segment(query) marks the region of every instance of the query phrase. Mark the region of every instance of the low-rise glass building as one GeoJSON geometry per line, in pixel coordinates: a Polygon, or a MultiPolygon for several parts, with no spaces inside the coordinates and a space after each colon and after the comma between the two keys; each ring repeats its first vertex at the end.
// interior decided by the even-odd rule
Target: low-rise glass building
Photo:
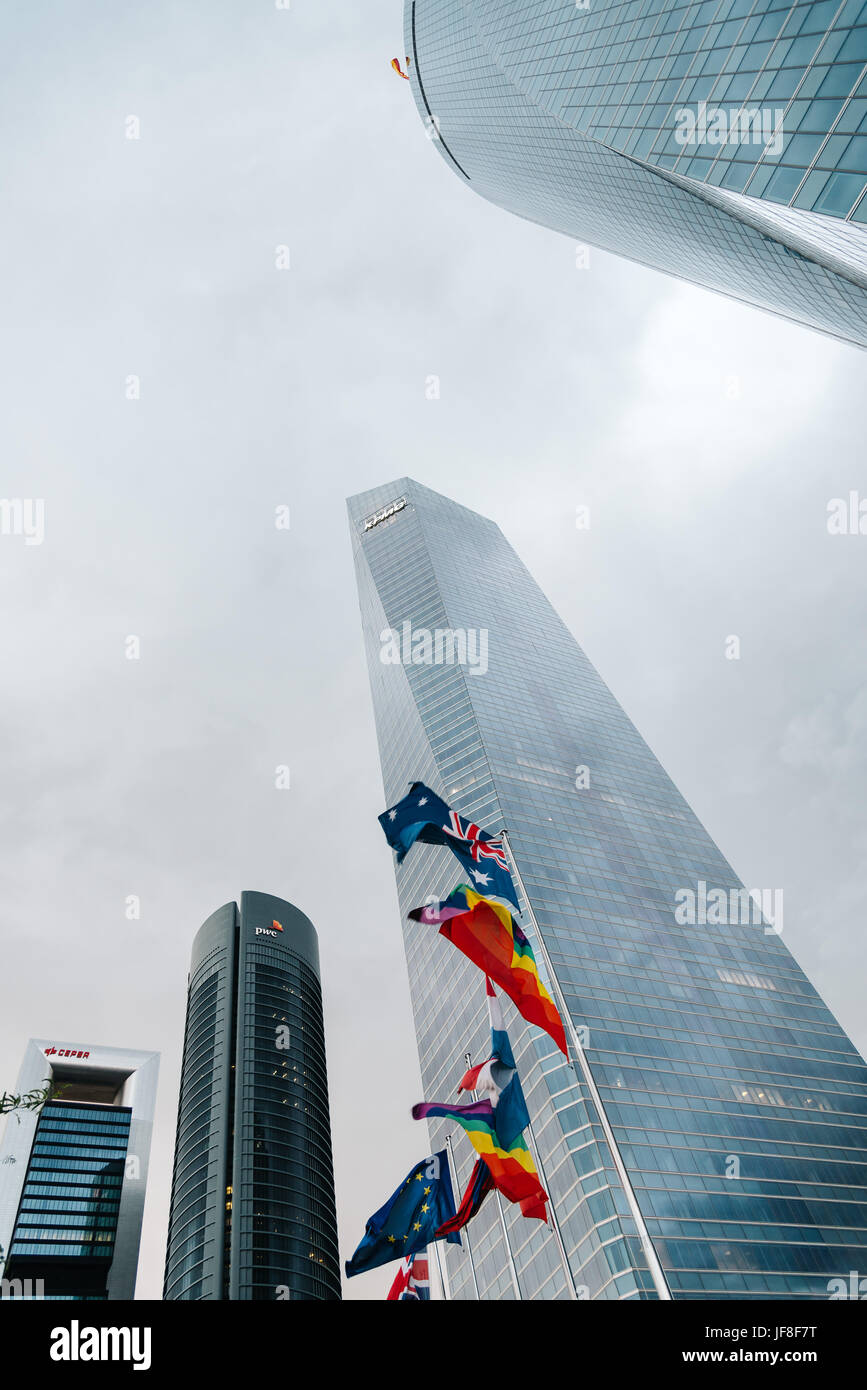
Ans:
{"type": "Polygon", "coordinates": [[[134,1296],[159,1062],[159,1054],[34,1038],[28,1044],[15,1093],[34,1092],[49,1083],[49,1097],[38,1111],[20,1110],[8,1118],[0,1155],[0,1246],[6,1258],[2,1271],[4,1290],[14,1297],[89,1300],[127,1300],[134,1296]]]}

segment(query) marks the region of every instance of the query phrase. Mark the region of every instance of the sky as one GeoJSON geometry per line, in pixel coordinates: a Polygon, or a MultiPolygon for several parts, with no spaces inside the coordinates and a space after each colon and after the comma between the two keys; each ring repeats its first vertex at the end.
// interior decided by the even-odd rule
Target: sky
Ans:
{"type": "MultiPolygon", "coordinates": [[[[573,241],[486,204],[450,172],[425,136],[408,87],[388,66],[403,50],[401,0],[295,0],[284,10],[269,1],[8,0],[0,17],[0,172],[7,205],[1,235],[0,497],[43,499],[43,544],[0,534],[0,943],[3,965],[0,1089],[12,1087],[29,1036],[161,1051],[162,1062],[137,1297],[161,1297],[189,951],[197,927],[218,906],[252,888],[289,898],[316,923],[322,960],[341,1258],[350,1257],[367,1220],[422,1153],[410,1106],[422,1099],[390,853],[375,819],[384,807],[344,498],[406,474],[495,519],[745,883],[784,886],[786,943],[863,1052],[863,921],[867,905],[865,536],[828,534],[830,499],[866,494],[864,356],[853,348],[595,250],[579,270],[573,241]],[[125,917],[128,896],[141,899],[140,919],[125,917]],[[725,658],[730,636],[740,637],[740,660],[725,658]],[[289,788],[274,786],[280,765],[291,767],[289,788]]],[[[394,1273],[389,1267],[350,1281],[346,1298],[381,1298],[394,1273]]]]}

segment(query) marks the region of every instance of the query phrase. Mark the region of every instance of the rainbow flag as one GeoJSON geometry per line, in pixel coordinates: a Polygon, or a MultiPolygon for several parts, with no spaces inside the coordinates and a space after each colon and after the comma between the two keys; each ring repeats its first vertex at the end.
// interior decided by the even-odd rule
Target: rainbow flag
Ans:
{"type": "Polygon", "coordinates": [[[532,948],[506,906],[478,894],[466,885],[458,885],[446,900],[411,910],[409,917],[423,924],[439,926],[440,933],[488,975],[512,1001],[525,1019],[546,1031],[568,1057],[563,1020],[540,979],[532,948]]]}
{"type": "Polygon", "coordinates": [[[496,1131],[495,1109],[487,1099],[467,1105],[422,1103],[412,1106],[413,1119],[448,1118],[461,1125],[489,1171],[495,1187],[510,1201],[519,1205],[523,1214],[528,1217],[537,1217],[547,1222],[546,1204],[548,1199],[542,1186],[531,1155],[521,1135],[517,1136],[508,1148],[502,1147],[496,1131]]]}

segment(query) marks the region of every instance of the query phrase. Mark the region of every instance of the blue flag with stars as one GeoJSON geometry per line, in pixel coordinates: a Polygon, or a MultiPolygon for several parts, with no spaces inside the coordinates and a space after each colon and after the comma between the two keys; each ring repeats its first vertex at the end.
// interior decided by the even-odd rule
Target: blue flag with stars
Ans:
{"type": "Polygon", "coordinates": [[[397,862],[401,863],[415,841],[445,846],[451,850],[463,866],[473,889],[482,896],[492,895],[504,899],[520,910],[502,839],[486,832],[454,811],[426,785],[416,781],[402,800],[378,817],[389,844],[396,852],[397,862]]]}
{"type": "MultiPolygon", "coordinates": [[[[446,1150],[442,1150],[418,1163],[388,1201],[368,1220],[364,1236],[351,1259],[344,1265],[348,1277],[370,1270],[388,1262],[422,1251],[435,1237],[437,1228],[456,1215],[446,1150]]],[[[460,1236],[455,1232],[445,1237],[449,1242],[460,1244],[460,1236]]]]}

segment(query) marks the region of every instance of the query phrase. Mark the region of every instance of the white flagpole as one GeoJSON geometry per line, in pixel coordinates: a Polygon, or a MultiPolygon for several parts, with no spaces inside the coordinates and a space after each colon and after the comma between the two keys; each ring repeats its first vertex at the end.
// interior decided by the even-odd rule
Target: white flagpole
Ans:
{"type": "Polygon", "coordinates": [[[645,1256],[652,1279],[660,1300],[671,1300],[672,1296],[662,1267],[647,1228],[603,1103],[579,1039],[519,869],[506,830],[500,833],[515,878],[523,896],[561,1017],[575,1055],[575,1061],[569,1059],[576,1071],[580,1073],[589,1091],[607,1141],[645,1256]]]}
{"type": "Polygon", "coordinates": [[[569,1262],[558,1219],[554,1200],[550,1192],[550,1188],[541,1156],[531,1122],[527,1128],[533,1155],[539,1175],[548,1195],[553,1232],[558,1248],[566,1280],[567,1289],[570,1299],[577,1300],[578,1296],[573,1273],[569,1262]]]}
{"type": "Polygon", "coordinates": [[[433,1248],[435,1253],[437,1264],[440,1284],[444,1301],[450,1301],[450,1294],[443,1266],[443,1261],[436,1241],[431,1241],[429,1247],[433,1248]]]}
{"type": "Polygon", "coordinates": [[[495,1188],[495,1193],[502,1230],[506,1246],[513,1289],[517,1300],[522,1301],[523,1296],[519,1281],[504,1214],[501,1193],[495,1188]]]}
{"type": "MultiPolygon", "coordinates": [[[[552,1228],[566,1279],[566,1286],[571,1300],[578,1300],[578,1295],[573,1274],[568,1259],[558,1220],[554,1201],[550,1194],[548,1182],[544,1166],[532,1126],[532,1122],[529,1122],[527,1128],[532,1153],[540,1179],[548,1194],[552,1228]]],[[[489,1007],[492,1001],[488,998],[489,1007]]]]}
{"type": "MultiPolygon", "coordinates": [[[[480,1301],[480,1294],[470,1239],[466,1225],[461,1229],[461,1234],[466,1243],[467,1252],[470,1261],[472,1278],[476,1299],[480,1301]]],[[[460,1189],[456,1162],[453,1155],[451,1133],[446,1136],[446,1144],[455,1192],[459,1193],[460,1189]]]]}
{"type": "MultiPolygon", "coordinates": [[[[511,1246],[500,1192],[495,1187],[494,1192],[496,1197],[502,1231],[506,1247],[512,1284],[516,1300],[523,1300],[518,1274],[511,1246]]],[[[467,1051],[465,1058],[467,1069],[471,1069],[472,1063],[471,1054],[467,1051]]],[[[474,1103],[477,1099],[477,1093],[475,1089],[471,1093],[474,1103]]]]}

